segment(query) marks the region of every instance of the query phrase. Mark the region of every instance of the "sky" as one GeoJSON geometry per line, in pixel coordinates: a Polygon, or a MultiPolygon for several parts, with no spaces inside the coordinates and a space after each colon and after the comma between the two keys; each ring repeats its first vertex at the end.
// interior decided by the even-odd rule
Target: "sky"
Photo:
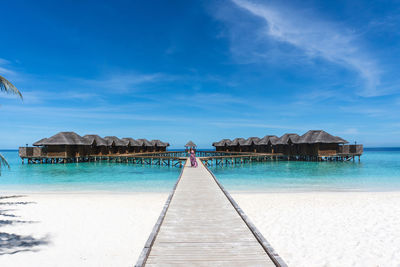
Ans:
{"type": "Polygon", "coordinates": [[[277,135],[323,129],[330,133],[367,146],[400,146],[400,3],[396,1],[295,1],[226,0],[216,1],[120,1],[25,1],[15,0],[2,3],[0,55],[0,74],[12,82],[23,94],[23,101],[14,95],[0,93],[0,149],[13,149],[63,131],[74,131],[79,134],[156,139],[170,142],[172,148],[181,148],[189,139],[204,148],[210,148],[212,142],[225,138],[277,135]]]}

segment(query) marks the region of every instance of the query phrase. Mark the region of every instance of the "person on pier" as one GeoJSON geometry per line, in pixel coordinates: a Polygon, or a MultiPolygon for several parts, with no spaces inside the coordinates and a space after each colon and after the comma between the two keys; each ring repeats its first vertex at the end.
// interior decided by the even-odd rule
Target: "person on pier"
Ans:
{"type": "Polygon", "coordinates": [[[198,166],[195,153],[194,149],[191,149],[190,152],[190,157],[191,167],[196,167],[198,166]]]}

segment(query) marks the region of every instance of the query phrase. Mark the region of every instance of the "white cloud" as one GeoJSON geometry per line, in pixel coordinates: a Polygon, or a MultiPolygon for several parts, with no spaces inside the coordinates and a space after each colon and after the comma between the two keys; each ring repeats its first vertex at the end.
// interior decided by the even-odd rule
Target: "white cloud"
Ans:
{"type": "Polygon", "coordinates": [[[133,89],[138,89],[134,87],[141,84],[160,82],[163,81],[168,81],[176,79],[174,76],[161,73],[143,74],[130,72],[128,73],[115,73],[104,75],[105,78],[100,79],[88,80],[81,80],[82,83],[93,87],[110,89],[116,92],[123,92],[130,91],[133,89]]]}
{"type": "Polygon", "coordinates": [[[7,67],[10,63],[9,61],[4,59],[0,58],[0,75],[15,75],[16,73],[7,67]]]}
{"type": "Polygon", "coordinates": [[[358,134],[356,135],[360,134],[359,130],[356,128],[348,128],[344,130],[343,130],[337,133],[340,134],[353,135],[358,134]]]}
{"type": "Polygon", "coordinates": [[[359,41],[354,33],[338,25],[321,20],[297,9],[293,11],[286,7],[285,8],[269,5],[261,4],[244,0],[232,0],[237,6],[247,11],[251,14],[266,21],[267,27],[263,27],[259,34],[277,41],[288,44],[302,50],[307,57],[314,58],[322,58],[326,60],[340,65],[357,72],[364,82],[364,86],[357,94],[367,97],[375,96],[387,93],[379,89],[381,71],[374,60],[364,51],[363,51],[358,43],[359,41]]]}

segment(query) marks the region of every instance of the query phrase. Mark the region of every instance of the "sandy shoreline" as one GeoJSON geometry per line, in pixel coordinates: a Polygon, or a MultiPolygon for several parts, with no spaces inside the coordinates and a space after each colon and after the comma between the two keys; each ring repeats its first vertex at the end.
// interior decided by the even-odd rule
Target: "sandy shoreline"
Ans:
{"type": "MultiPolygon", "coordinates": [[[[53,192],[47,193],[38,192],[26,194],[22,197],[0,199],[0,245],[0,266],[132,266],[136,261],[162,209],[169,193],[153,193],[69,192],[65,193],[53,192]]],[[[276,250],[290,266],[400,266],[400,192],[318,192],[296,193],[243,193],[233,192],[232,196],[276,250]]],[[[14,195],[10,192],[1,195],[14,195]]]]}
{"type": "MultiPolygon", "coordinates": [[[[132,266],[136,261],[162,209],[169,193],[106,193],[57,193],[30,193],[23,197],[0,199],[0,214],[2,239],[7,239],[0,247],[0,266],[132,266]]],[[[2,196],[11,194],[2,194],[2,196]]]]}
{"type": "Polygon", "coordinates": [[[400,192],[309,192],[305,193],[272,193],[262,194],[236,193],[232,195],[240,206],[275,249],[290,266],[400,266],[400,192]]]}

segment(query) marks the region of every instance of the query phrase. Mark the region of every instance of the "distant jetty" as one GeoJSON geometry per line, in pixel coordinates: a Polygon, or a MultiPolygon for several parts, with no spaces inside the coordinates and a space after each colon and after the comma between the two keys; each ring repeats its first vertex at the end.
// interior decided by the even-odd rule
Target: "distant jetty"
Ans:
{"type": "Polygon", "coordinates": [[[332,135],[322,130],[311,130],[300,136],[294,133],[286,133],[280,137],[273,135],[267,135],[261,138],[257,137],[251,137],[247,139],[241,138],[236,138],[232,140],[228,139],[223,139],[212,144],[216,149],[216,151],[233,152],[241,152],[264,153],[277,156],[283,159],[292,160],[304,160],[308,161],[329,160],[347,160],[354,159],[357,155],[359,159],[363,152],[363,144],[345,145],[349,143],[349,142],[340,137],[332,135]]]}
{"type": "MultiPolygon", "coordinates": [[[[186,151],[166,151],[170,143],[156,140],[125,138],[120,139],[115,136],[107,136],[103,138],[95,134],[82,136],[72,132],[61,132],[51,137],[42,139],[34,143],[32,147],[19,147],[19,155],[23,162],[40,164],[45,163],[63,163],[97,161],[131,162],[136,164],[151,165],[177,166],[182,167],[187,157],[187,150],[197,146],[191,141],[186,144],[186,151]]],[[[348,145],[348,141],[321,130],[311,130],[300,136],[293,133],[287,133],[279,137],[272,135],[268,135],[262,138],[257,137],[228,139],[223,139],[212,144],[216,149],[212,151],[197,151],[196,153],[207,166],[216,165],[229,165],[257,161],[280,160],[323,161],[345,161],[354,160],[357,156],[359,161],[363,151],[363,145],[358,144],[348,145]]]]}
{"type": "Polygon", "coordinates": [[[73,132],[61,132],[48,138],[44,138],[32,144],[35,147],[19,147],[19,155],[23,160],[27,159],[29,163],[58,163],[77,162],[95,160],[104,156],[108,157],[133,154],[155,152],[163,152],[171,144],[158,140],[154,140],[126,138],[119,139],[117,136],[107,136],[103,138],[97,135],[93,134],[81,136],[73,132]]]}

